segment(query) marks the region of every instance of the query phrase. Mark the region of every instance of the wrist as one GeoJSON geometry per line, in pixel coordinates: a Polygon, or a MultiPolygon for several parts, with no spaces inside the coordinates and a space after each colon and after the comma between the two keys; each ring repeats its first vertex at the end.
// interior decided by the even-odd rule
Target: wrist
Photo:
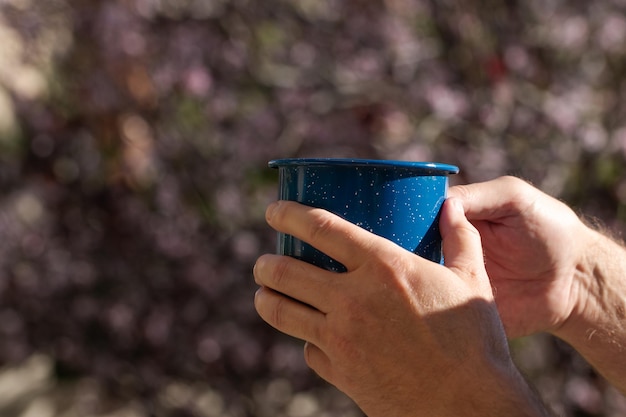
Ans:
{"type": "Polygon", "coordinates": [[[626,392],[626,363],[615,358],[621,358],[626,348],[626,281],[624,276],[626,269],[626,249],[621,244],[597,231],[589,229],[586,239],[586,249],[576,270],[572,288],[576,293],[577,302],[568,319],[553,334],[567,342],[584,357],[593,366],[622,392],[626,392]]]}
{"type": "Polygon", "coordinates": [[[579,260],[576,265],[570,290],[575,301],[572,309],[565,321],[551,333],[575,346],[582,340],[589,338],[589,333],[598,330],[605,323],[616,323],[622,320],[624,314],[620,305],[621,295],[619,289],[624,268],[624,249],[619,244],[596,230],[588,228],[581,234],[581,240],[584,242],[579,260]]]}
{"type": "Polygon", "coordinates": [[[464,385],[458,386],[450,392],[452,398],[446,410],[436,415],[455,417],[461,415],[469,417],[503,416],[516,417],[547,417],[552,415],[548,410],[538,394],[528,383],[514,364],[509,356],[505,361],[500,358],[491,358],[485,357],[481,370],[477,375],[473,375],[464,385]]]}
{"type": "Polygon", "coordinates": [[[597,296],[600,292],[598,274],[598,266],[604,263],[605,251],[603,247],[606,238],[595,230],[584,225],[576,234],[578,238],[578,255],[575,260],[572,270],[572,277],[569,292],[569,297],[574,300],[570,310],[562,323],[554,329],[550,330],[551,334],[571,343],[580,338],[581,332],[584,333],[588,325],[597,314],[598,307],[597,296]]]}

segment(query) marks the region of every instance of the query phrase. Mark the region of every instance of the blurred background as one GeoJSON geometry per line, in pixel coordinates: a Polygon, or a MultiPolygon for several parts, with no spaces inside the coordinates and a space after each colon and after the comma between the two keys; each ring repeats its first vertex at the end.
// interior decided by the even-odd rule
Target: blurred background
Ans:
{"type": "MultiPolygon", "coordinates": [[[[277,173],[267,168],[267,160],[279,157],[350,157],[437,161],[459,165],[461,172],[452,183],[483,181],[505,174],[519,175],[620,235],[626,227],[626,0],[541,0],[0,0],[0,379],[0,415],[24,417],[125,416],[281,417],[362,416],[351,401],[308,371],[302,357],[302,343],[281,335],[260,321],[253,308],[252,266],[258,254],[274,251],[275,237],[263,220],[265,205],[276,197],[277,173]]],[[[512,342],[516,361],[546,400],[562,416],[626,416],[626,401],[593,372],[569,347],[550,337],[540,335],[512,342]]]]}

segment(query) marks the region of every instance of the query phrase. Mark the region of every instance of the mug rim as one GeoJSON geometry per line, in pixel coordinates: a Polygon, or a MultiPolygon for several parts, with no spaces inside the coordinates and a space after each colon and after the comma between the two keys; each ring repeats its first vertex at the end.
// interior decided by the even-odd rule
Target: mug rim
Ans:
{"type": "Polygon", "coordinates": [[[440,175],[459,174],[459,168],[454,165],[436,162],[423,162],[411,161],[391,160],[340,158],[285,158],[283,159],[275,159],[268,162],[269,168],[277,168],[289,166],[358,166],[403,168],[408,169],[419,170],[437,173],[440,175]]]}

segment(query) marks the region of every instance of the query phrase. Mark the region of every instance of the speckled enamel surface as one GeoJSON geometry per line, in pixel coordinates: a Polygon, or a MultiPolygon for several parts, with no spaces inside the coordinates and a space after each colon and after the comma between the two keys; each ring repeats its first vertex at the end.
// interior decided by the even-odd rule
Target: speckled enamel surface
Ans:
{"type": "MultiPolygon", "coordinates": [[[[442,262],[441,239],[438,228],[439,212],[446,197],[448,185],[448,175],[458,172],[458,168],[442,164],[363,160],[290,159],[271,161],[270,167],[279,168],[279,199],[296,201],[308,205],[326,209],[373,233],[384,237],[412,252],[438,263],[442,262]]],[[[304,242],[292,236],[278,233],[278,253],[293,256],[329,270],[339,272],[346,271],[344,266],[304,242]]]]}

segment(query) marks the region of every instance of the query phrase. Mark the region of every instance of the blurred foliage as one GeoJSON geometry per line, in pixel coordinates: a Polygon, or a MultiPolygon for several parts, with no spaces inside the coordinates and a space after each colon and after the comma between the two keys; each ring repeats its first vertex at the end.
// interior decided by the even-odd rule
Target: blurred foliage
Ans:
{"type": "MultiPolygon", "coordinates": [[[[135,415],[268,416],[361,415],[348,400],[311,374],[302,361],[301,344],[279,334],[258,320],[253,308],[252,263],[261,252],[273,251],[274,235],[263,222],[264,206],[275,197],[275,174],[265,167],[269,158],[297,156],[326,156],[434,160],[460,165],[462,172],[454,182],[475,182],[508,173],[521,176],[622,234],[626,218],[626,3],[622,0],[437,1],[425,0],[113,0],[5,0],[0,3],[0,361],[8,366],[37,354],[50,356],[57,381],[89,381],[114,402],[132,401],[135,415]]],[[[541,335],[513,343],[520,365],[556,410],[567,416],[617,416],[626,412],[625,402],[562,343],[541,335]]],[[[87,416],[106,406],[103,401],[79,412],[87,416]]]]}

